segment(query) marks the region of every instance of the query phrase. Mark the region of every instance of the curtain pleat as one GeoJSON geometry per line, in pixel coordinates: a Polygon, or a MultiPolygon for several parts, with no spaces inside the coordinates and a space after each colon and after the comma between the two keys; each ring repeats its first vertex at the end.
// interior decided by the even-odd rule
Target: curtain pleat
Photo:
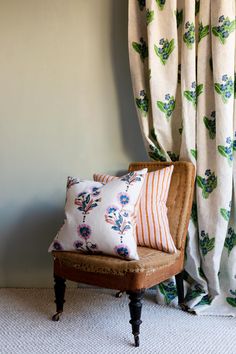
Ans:
{"type": "MultiPolygon", "coordinates": [[[[235,186],[236,118],[235,100],[236,92],[236,43],[235,30],[236,0],[231,0],[129,0],[129,55],[134,97],[141,129],[148,155],[151,159],[165,161],[188,160],[196,165],[196,187],[192,213],[188,233],[186,249],[185,272],[186,303],[191,310],[197,313],[209,314],[236,315],[236,225],[235,186]]],[[[170,279],[157,287],[157,301],[169,304],[177,304],[177,294],[174,279],[170,279]]]]}

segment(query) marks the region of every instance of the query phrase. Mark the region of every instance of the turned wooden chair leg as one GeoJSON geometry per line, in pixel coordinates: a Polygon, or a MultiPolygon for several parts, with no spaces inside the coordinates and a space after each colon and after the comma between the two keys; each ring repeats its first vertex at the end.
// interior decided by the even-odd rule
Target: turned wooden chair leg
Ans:
{"type": "Polygon", "coordinates": [[[184,303],[184,292],[183,275],[183,271],[175,276],[176,282],[177,291],[178,297],[178,301],[179,305],[183,311],[187,311],[188,309],[186,305],[184,303]]]}
{"type": "Polygon", "coordinates": [[[180,273],[176,275],[175,275],[177,291],[178,297],[178,302],[180,306],[184,301],[184,293],[183,276],[183,272],[180,273]]]}
{"type": "Polygon", "coordinates": [[[55,283],[54,288],[55,296],[56,310],[56,314],[53,315],[52,320],[54,321],[58,321],[63,311],[63,306],[65,301],[64,298],[66,285],[65,284],[65,279],[62,278],[58,276],[54,275],[54,279],[55,283]]]}
{"type": "Polygon", "coordinates": [[[141,319],[142,301],[144,294],[145,290],[139,290],[141,291],[133,292],[126,292],[129,296],[130,301],[129,305],[131,320],[129,321],[132,326],[132,333],[134,337],[135,347],[139,347],[139,329],[142,322],[141,319]]]}

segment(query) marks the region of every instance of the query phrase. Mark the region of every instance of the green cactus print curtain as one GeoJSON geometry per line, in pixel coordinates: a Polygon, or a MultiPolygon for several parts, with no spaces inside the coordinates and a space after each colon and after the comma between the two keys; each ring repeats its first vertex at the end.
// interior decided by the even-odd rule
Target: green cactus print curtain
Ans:
{"type": "MultiPolygon", "coordinates": [[[[189,160],[197,166],[196,191],[187,240],[185,266],[186,303],[191,310],[201,314],[236,315],[236,209],[235,200],[236,184],[235,180],[236,164],[236,43],[235,30],[236,0],[129,0],[129,44],[130,64],[134,95],[141,129],[149,157],[155,160],[164,161],[189,160]]],[[[177,295],[174,280],[170,280],[157,286],[157,300],[173,305],[177,303],[177,295]]]]}

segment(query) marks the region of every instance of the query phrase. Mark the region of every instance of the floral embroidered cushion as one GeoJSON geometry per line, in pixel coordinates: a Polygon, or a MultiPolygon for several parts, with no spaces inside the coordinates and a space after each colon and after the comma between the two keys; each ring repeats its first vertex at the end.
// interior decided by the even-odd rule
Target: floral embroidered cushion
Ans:
{"type": "Polygon", "coordinates": [[[53,250],[76,251],[91,253],[102,253],[119,257],[129,260],[138,260],[136,240],[136,233],[134,211],[140,194],[147,169],[143,169],[134,173],[130,173],[107,184],[92,181],[82,180],[78,178],[68,178],[66,199],[65,212],[66,218],[64,224],[56,236],[49,248],[49,252],[53,250]]]}
{"type": "MultiPolygon", "coordinates": [[[[173,170],[173,165],[166,168],[146,174],[142,191],[140,195],[140,202],[137,208],[136,214],[137,214],[136,226],[137,236],[137,245],[154,248],[165,252],[172,253],[176,253],[176,248],[170,232],[167,214],[167,208],[166,204],[173,170]]],[[[94,174],[94,180],[104,183],[109,183],[118,177],[101,174],[94,174]]],[[[133,175],[131,173],[127,175],[127,187],[132,181],[133,175]]]]}

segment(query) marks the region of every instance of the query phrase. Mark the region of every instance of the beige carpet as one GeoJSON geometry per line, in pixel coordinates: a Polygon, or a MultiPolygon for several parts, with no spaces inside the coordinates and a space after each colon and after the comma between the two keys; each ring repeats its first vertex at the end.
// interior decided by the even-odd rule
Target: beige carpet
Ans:
{"type": "Polygon", "coordinates": [[[196,316],[188,314],[176,309],[157,305],[155,301],[155,292],[149,292],[146,296],[143,308],[140,342],[140,348],[133,347],[133,340],[129,323],[128,298],[124,295],[122,299],[115,299],[113,291],[83,288],[81,289],[67,289],[66,302],[63,316],[59,322],[53,322],[49,319],[54,312],[54,297],[52,289],[0,289],[0,354],[6,354],[55,353],[59,354],[86,353],[102,353],[110,354],[117,353],[174,354],[209,353],[232,354],[236,353],[236,318],[196,316]]]}

